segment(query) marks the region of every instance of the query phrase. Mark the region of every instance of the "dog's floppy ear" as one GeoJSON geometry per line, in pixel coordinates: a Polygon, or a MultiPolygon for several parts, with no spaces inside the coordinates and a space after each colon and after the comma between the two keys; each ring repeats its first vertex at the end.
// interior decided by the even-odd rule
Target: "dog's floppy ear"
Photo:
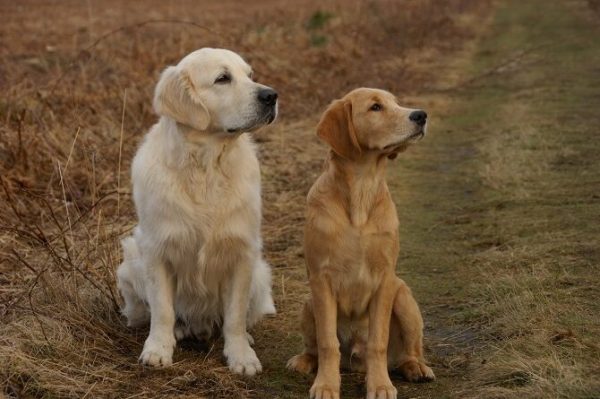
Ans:
{"type": "Polygon", "coordinates": [[[202,102],[195,96],[193,84],[188,75],[185,71],[180,71],[177,67],[169,66],[161,75],[160,79],[156,87],[153,105],[156,113],[160,115],[168,116],[181,123],[198,130],[206,130],[210,122],[210,116],[208,111],[202,102]]]}
{"type": "Polygon", "coordinates": [[[361,152],[352,120],[352,105],[350,101],[339,100],[335,100],[326,110],[317,126],[317,136],[329,144],[335,153],[346,159],[351,160],[358,158],[361,152]]]}

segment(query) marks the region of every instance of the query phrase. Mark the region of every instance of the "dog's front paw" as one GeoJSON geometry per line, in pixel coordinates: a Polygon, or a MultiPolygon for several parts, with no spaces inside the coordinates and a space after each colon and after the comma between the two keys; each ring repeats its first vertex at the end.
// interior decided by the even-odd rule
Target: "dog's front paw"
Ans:
{"type": "Polygon", "coordinates": [[[247,342],[245,344],[227,345],[224,350],[224,355],[226,356],[229,369],[234,373],[252,376],[262,371],[262,366],[254,351],[247,342]]]}
{"type": "Polygon", "coordinates": [[[397,390],[391,383],[388,385],[384,384],[379,386],[373,387],[371,389],[367,388],[367,399],[397,399],[397,390]]]}
{"type": "Polygon", "coordinates": [[[310,390],[310,399],[339,399],[339,385],[332,384],[322,383],[318,377],[315,381],[310,390]]]}
{"type": "Polygon", "coordinates": [[[144,345],[144,348],[139,358],[139,363],[145,366],[158,367],[163,367],[170,366],[172,362],[173,349],[175,344],[174,340],[159,340],[148,337],[144,345]]]}
{"type": "Polygon", "coordinates": [[[367,399],[397,399],[397,390],[392,383],[386,369],[386,372],[379,375],[367,375],[367,399]]]}

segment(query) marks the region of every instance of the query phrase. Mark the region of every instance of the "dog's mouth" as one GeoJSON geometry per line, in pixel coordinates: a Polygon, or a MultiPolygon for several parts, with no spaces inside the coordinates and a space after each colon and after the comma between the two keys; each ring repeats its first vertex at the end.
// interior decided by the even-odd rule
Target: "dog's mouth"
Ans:
{"type": "Polygon", "coordinates": [[[229,128],[227,129],[227,133],[234,134],[236,134],[250,131],[251,129],[252,128],[240,127],[238,128],[229,128]]]}
{"type": "Polygon", "coordinates": [[[277,108],[274,106],[262,114],[258,120],[247,125],[241,127],[229,128],[226,131],[231,134],[237,134],[247,132],[252,132],[256,130],[265,125],[273,123],[277,116],[277,108]]]}
{"type": "Polygon", "coordinates": [[[271,124],[276,119],[278,112],[278,108],[277,101],[273,106],[269,107],[264,114],[263,118],[266,123],[267,124],[271,124]]]}
{"type": "Polygon", "coordinates": [[[425,135],[424,130],[420,130],[415,132],[407,136],[400,140],[387,145],[382,149],[385,151],[391,151],[406,146],[408,143],[421,140],[424,136],[425,135]]]}
{"type": "Polygon", "coordinates": [[[422,129],[417,132],[409,136],[407,140],[410,140],[419,141],[424,137],[425,133],[423,129],[422,129]]]}
{"type": "Polygon", "coordinates": [[[410,144],[420,140],[424,137],[425,133],[424,129],[419,129],[419,130],[409,135],[398,141],[396,141],[383,147],[383,151],[386,156],[390,159],[395,159],[399,153],[405,151],[410,144]]]}
{"type": "Polygon", "coordinates": [[[242,127],[232,128],[227,129],[227,133],[232,134],[239,134],[247,132],[252,132],[258,129],[263,126],[271,123],[274,119],[274,118],[270,119],[261,119],[259,122],[247,125],[242,127]]]}

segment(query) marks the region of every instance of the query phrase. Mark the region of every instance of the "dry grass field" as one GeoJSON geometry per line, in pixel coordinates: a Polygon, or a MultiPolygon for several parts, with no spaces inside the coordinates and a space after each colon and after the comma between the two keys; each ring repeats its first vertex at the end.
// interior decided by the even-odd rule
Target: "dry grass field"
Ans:
{"type": "MultiPolygon", "coordinates": [[[[411,285],[425,316],[427,354],[439,380],[427,385],[408,384],[393,374],[401,398],[600,398],[600,303],[600,199],[599,82],[600,45],[593,40],[600,32],[596,2],[580,0],[542,1],[393,0],[203,1],[22,1],[0,1],[0,343],[0,398],[168,398],[306,398],[312,379],[285,371],[285,361],[302,347],[296,316],[307,293],[301,239],[305,195],[320,170],[326,151],[313,132],[318,116],[328,102],[357,86],[379,87],[395,92],[407,105],[429,109],[432,134],[398,160],[389,176],[401,219],[400,275],[411,285]],[[277,316],[260,322],[253,333],[264,373],[253,379],[230,375],[221,358],[222,342],[182,342],[175,351],[173,367],[160,370],[144,369],[136,363],[148,330],[127,328],[119,310],[121,300],[115,286],[115,271],[121,259],[119,240],[135,223],[128,168],[138,143],[156,119],[151,107],[152,93],[160,71],[194,49],[208,46],[229,48],[242,54],[255,68],[257,80],[277,89],[281,98],[279,122],[256,133],[262,167],[265,255],[273,268],[277,316]]],[[[362,375],[343,374],[343,397],[363,397],[362,375]]]]}

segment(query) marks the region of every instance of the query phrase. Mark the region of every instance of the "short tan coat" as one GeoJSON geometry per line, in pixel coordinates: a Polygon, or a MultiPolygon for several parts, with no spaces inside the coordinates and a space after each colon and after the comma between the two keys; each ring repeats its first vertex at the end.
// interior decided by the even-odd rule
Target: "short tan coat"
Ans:
{"type": "Polygon", "coordinates": [[[399,246],[397,213],[386,182],[385,174],[387,162],[424,135],[424,125],[416,123],[408,117],[414,110],[400,107],[394,96],[384,90],[358,89],[333,102],[324,114],[317,128],[317,134],[332,147],[324,171],[313,185],[308,195],[304,245],[309,280],[312,296],[305,305],[302,317],[302,329],[305,345],[305,351],[289,360],[288,367],[306,373],[318,368],[318,372],[310,392],[311,398],[339,398],[340,365],[366,371],[367,398],[396,398],[397,393],[388,375],[388,367],[397,367],[409,381],[432,380],[435,374],[424,362],[422,346],[422,320],[419,309],[408,286],[395,275],[399,246]]]}

